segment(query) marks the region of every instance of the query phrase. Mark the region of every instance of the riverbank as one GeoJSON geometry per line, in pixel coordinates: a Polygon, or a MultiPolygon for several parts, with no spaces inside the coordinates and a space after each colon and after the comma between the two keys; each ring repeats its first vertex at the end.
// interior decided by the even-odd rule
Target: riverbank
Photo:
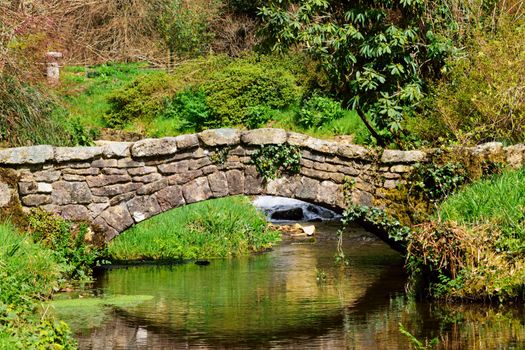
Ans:
{"type": "Polygon", "coordinates": [[[2,223],[0,227],[0,278],[0,349],[6,350],[17,349],[76,349],[76,342],[70,332],[68,325],[63,322],[57,322],[47,314],[41,315],[37,312],[40,302],[47,299],[63,285],[63,278],[69,267],[57,261],[56,257],[53,251],[33,242],[30,237],[20,235],[15,228],[8,224],[2,223]]]}

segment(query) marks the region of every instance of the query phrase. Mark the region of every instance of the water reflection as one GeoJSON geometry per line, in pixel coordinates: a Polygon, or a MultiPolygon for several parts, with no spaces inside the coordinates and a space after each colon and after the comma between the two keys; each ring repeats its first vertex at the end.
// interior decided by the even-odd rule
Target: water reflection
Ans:
{"type": "Polygon", "coordinates": [[[354,230],[352,238],[346,240],[345,251],[350,259],[350,265],[343,268],[334,265],[335,241],[325,241],[314,245],[300,244],[285,244],[267,254],[228,261],[214,261],[208,266],[187,265],[167,267],[137,267],[109,271],[99,279],[97,288],[110,295],[152,295],[153,299],[132,307],[105,309],[105,319],[98,327],[76,327],[81,349],[151,349],[206,348],[345,349],[409,349],[408,339],[399,333],[399,322],[421,339],[439,338],[441,349],[517,349],[525,346],[525,317],[522,307],[504,309],[422,303],[409,300],[404,296],[403,289],[406,278],[403,274],[401,257],[381,242],[372,239],[363,231],[354,230]],[[326,281],[319,281],[319,277],[326,274],[326,281]]]}

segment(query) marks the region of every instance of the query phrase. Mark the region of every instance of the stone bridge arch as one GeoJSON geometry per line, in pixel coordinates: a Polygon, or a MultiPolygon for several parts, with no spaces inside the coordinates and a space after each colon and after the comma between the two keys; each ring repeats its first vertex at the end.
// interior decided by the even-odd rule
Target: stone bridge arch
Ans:
{"type": "MultiPolygon", "coordinates": [[[[384,193],[404,181],[415,163],[426,161],[428,154],[422,151],[402,151],[373,149],[345,143],[322,140],[280,129],[260,129],[245,131],[233,129],[216,129],[199,133],[156,139],[147,139],[131,143],[117,142],[99,142],[93,147],[69,147],[35,146],[0,150],[0,209],[19,206],[26,211],[36,207],[56,213],[67,219],[89,222],[108,241],[135,224],[160,213],[187,204],[232,195],[274,195],[300,199],[340,211],[344,208],[343,185],[346,177],[354,183],[351,195],[351,203],[372,206],[385,206],[384,193]],[[250,159],[257,148],[269,144],[291,144],[301,149],[301,165],[299,173],[264,182],[250,159]],[[225,155],[223,161],[217,161],[219,154],[225,155]]],[[[523,159],[524,145],[511,154],[519,154],[523,159]]],[[[498,144],[489,147],[501,150],[502,146],[498,144]]]]}

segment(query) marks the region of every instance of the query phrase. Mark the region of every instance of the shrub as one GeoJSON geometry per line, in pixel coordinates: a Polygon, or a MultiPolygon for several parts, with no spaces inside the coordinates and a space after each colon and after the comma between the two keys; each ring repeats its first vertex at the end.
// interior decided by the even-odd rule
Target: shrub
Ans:
{"type": "Polygon", "coordinates": [[[297,120],[300,125],[306,128],[318,128],[327,123],[341,118],[344,116],[344,112],[339,102],[327,97],[318,96],[314,96],[309,99],[299,111],[297,115],[297,120]]]}
{"type": "Polygon", "coordinates": [[[279,177],[286,173],[291,174],[297,174],[300,170],[300,165],[301,153],[299,147],[286,144],[280,145],[263,145],[252,154],[250,163],[254,164],[258,172],[264,180],[268,181],[279,177]]]}
{"type": "Polygon", "coordinates": [[[467,49],[467,58],[459,59],[450,63],[450,72],[447,78],[435,86],[432,98],[417,119],[413,121],[409,127],[422,138],[432,141],[452,139],[462,144],[474,144],[496,140],[511,143],[522,142],[525,136],[525,59],[523,52],[525,44],[525,25],[507,21],[503,17],[499,19],[499,29],[495,34],[482,28],[474,33],[467,49]]]}
{"type": "Polygon", "coordinates": [[[171,100],[167,100],[164,109],[159,115],[159,118],[170,119],[176,123],[178,131],[195,130],[200,130],[205,128],[219,126],[214,124],[212,119],[210,117],[210,112],[206,102],[206,94],[200,89],[193,88],[195,89],[187,89],[175,95],[171,100]]]}
{"type": "Polygon", "coordinates": [[[263,126],[272,119],[273,111],[271,108],[264,106],[258,105],[260,106],[248,107],[244,123],[249,129],[253,129],[258,128],[263,126]]]}
{"type": "Polygon", "coordinates": [[[88,233],[88,225],[82,224],[75,226],[71,223],[53,214],[40,210],[33,210],[29,216],[29,225],[28,229],[34,241],[52,250],[56,260],[62,263],[66,268],[64,272],[65,277],[72,279],[84,280],[89,279],[91,272],[91,268],[94,264],[100,253],[97,249],[86,242],[86,237],[88,233]]]}
{"type": "Polygon", "coordinates": [[[295,79],[289,72],[278,68],[270,68],[249,62],[238,61],[213,74],[210,83],[206,84],[207,103],[218,125],[229,126],[242,124],[246,118],[249,108],[261,105],[277,109],[285,108],[297,100],[300,92],[296,84],[295,79]]]}
{"type": "Polygon", "coordinates": [[[173,80],[165,73],[157,73],[140,77],[122,88],[115,91],[108,99],[110,106],[110,112],[105,118],[106,122],[109,127],[122,127],[131,122],[138,119],[152,120],[163,108],[165,99],[172,96],[176,89],[173,80]]]}

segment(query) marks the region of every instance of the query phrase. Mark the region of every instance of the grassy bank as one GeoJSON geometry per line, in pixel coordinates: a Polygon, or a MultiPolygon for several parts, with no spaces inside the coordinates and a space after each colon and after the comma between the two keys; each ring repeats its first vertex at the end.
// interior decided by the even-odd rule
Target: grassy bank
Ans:
{"type": "Polygon", "coordinates": [[[170,74],[160,70],[149,69],[145,64],[129,63],[110,63],[93,67],[65,67],[62,77],[62,84],[56,91],[72,120],[76,120],[86,130],[106,128],[127,132],[137,132],[145,136],[154,137],[171,136],[209,128],[228,127],[254,128],[268,126],[283,128],[325,138],[341,135],[354,135],[354,141],[360,143],[369,141],[369,133],[355,112],[343,108],[340,102],[327,95],[319,95],[318,85],[322,78],[300,58],[286,56],[280,57],[251,54],[241,58],[232,58],[216,55],[180,62],[170,74]]]}
{"type": "Polygon", "coordinates": [[[63,273],[67,270],[67,266],[56,261],[54,252],[35,243],[28,237],[24,237],[17,233],[15,229],[7,224],[0,224],[0,240],[2,244],[0,248],[0,349],[76,349],[75,343],[66,324],[62,322],[56,322],[48,317],[37,314],[38,302],[49,297],[60,286],[63,273]]]}
{"type": "Polygon", "coordinates": [[[246,254],[265,250],[280,239],[280,233],[268,230],[264,217],[252,206],[246,197],[229,197],[188,205],[156,216],[134,227],[120,235],[110,242],[107,249],[108,255],[111,260],[161,260],[166,259],[171,260],[227,257],[246,254]]]}
{"type": "Polygon", "coordinates": [[[409,247],[409,268],[423,276],[427,280],[431,294],[438,297],[468,300],[474,299],[497,300],[523,299],[525,290],[525,193],[525,168],[517,171],[507,171],[502,174],[474,183],[452,195],[439,205],[435,220],[420,226],[418,231],[413,235],[409,247]]]}

